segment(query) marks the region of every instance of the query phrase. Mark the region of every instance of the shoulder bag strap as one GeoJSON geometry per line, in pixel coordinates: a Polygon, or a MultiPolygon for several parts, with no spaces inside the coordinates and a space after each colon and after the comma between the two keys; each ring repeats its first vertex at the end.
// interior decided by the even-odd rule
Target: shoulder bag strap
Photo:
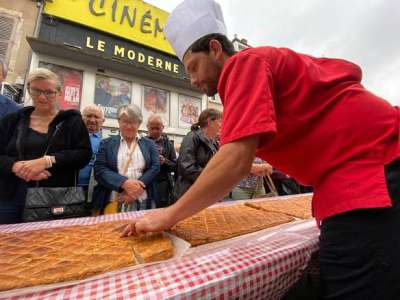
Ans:
{"type": "MultiPolygon", "coordinates": [[[[133,154],[135,150],[138,143],[135,138],[134,143],[134,144],[131,149],[128,156],[128,159],[124,166],[123,165],[122,175],[126,176],[129,166],[131,163],[133,158],[133,154]]],[[[127,211],[128,207],[125,203],[121,203],[123,204],[120,204],[118,210],[121,211],[127,211]]],[[[117,198],[119,197],[120,193],[117,193],[117,198]]]]}
{"type": "Polygon", "coordinates": [[[58,124],[57,124],[55,129],[48,141],[48,143],[45,151],[43,155],[46,155],[47,154],[49,149],[52,144],[53,140],[55,136],[61,128],[64,122],[65,121],[63,121],[58,124]]]}
{"type": "MultiPolygon", "coordinates": [[[[62,126],[64,122],[65,121],[63,121],[58,124],[57,124],[55,129],[51,136],[49,137],[47,146],[45,151],[43,155],[44,157],[47,154],[49,149],[52,144],[53,140],[55,136],[58,132],[62,126]]],[[[77,185],[77,181],[76,177],[77,177],[75,173],[75,188],[77,185]]],[[[39,187],[39,181],[36,181],[36,187],[39,187]]]]}
{"type": "Polygon", "coordinates": [[[127,174],[128,169],[130,164],[131,164],[133,158],[133,154],[135,150],[138,143],[135,138],[134,144],[132,148],[129,153],[128,159],[125,165],[124,164],[122,175],[126,176],[127,174]]]}
{"type": "Polygon", "coordinates": [[[22,139],[23,125],[23,119],[21,118],[18,123],[17,128],[16,144],[16,148],[18,153],[18,156],[19,160],[23,160],[22,147],[22,139]]]}
{"type": "Polygon", "coordinates": [[[278,195],[278,192],[274,184],[272,179],[271,179],[270,175],[265,175],[267,176],[264,176],[265,181],[267,185],[271,192],[276,193],[274,194],[278,195]]]}

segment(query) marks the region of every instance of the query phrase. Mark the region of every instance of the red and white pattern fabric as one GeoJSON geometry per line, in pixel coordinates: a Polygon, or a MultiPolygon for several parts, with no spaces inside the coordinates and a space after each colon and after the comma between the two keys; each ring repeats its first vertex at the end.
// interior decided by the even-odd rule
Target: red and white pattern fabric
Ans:
{"type": "MultiPolygon", "coordinates": [[[[230,299],[234,298],[249,299],[280,299],[287,291],[301,276],[309,263],[312,254],[318,252],[318,238],[319,232],[315,225],[315,220],[308,220],[290,224],[242,239],[237,242],[229,242],[225,248],[223,244],[215,249],[199,251],[190,255],[143,267],[135,270],[121,271],[99,279],[95,279],[66,287],[58,288],[50,288],[43,291],[5,298],[4,299],[178,299],[230,299]]],[[[90,218],[85,218],[46,222],[29,223],[12,225],[0,225],[0,232],[12,232],[78,225],[88,225],[108,221],[130,219],[142,214],[144,212],[131,212],[90,218]]]]}

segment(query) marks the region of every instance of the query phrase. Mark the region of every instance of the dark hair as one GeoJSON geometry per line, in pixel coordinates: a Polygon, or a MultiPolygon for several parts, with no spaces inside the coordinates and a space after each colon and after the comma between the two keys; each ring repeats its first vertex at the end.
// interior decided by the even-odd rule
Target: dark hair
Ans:
{"type": "Polygon", "coordinates": [[[209,42],[214,39],[215,40],[219,41],[222,46],[223,51],[227,53],[229,57],[230,56],[234,55],[236,52],[232,43],[225,35],[217,33],[212,33],[214,34],[208,34],[197,40],[191,45],[187,51],[198,52],[209,52],[209,42]]]}
{"type": "Polygon", "coordinates": [[[198,120],[198,122],[192,125],[191,130],[197,130],[200,126],[200,128],[204,128],[207,124],[208,123],[208,119],[213,120],[221,119],[222,118],[222,114],[219,110],[211,108],[210,108],[203,110],[200,114],[198,120]]]}

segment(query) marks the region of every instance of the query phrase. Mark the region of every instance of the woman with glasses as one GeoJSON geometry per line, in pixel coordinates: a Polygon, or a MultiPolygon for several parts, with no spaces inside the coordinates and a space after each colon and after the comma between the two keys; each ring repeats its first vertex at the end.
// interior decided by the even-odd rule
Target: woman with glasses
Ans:
{"type": "Polygon", "coordinates": [[[39,68],[29,74],[27,80],[28,92],[32,99],[34,105],[25,107],[17,112],[10,114],[0,121],[0,224],[9,223],[17,223],[22,221],[22,211],[24,206],[27,188],[36,186],[45,187],[67,187],[74,186],[79,169],[83,167],[89,162],[92,153],[88,133],[78,110],[60,110],[58,102],[62,86],[58,76],[47,69],[39,68]]]}
{"type": "Polygon", "coordinates": [[[156,178],[160,169],[159,154],[154,141],[138,135],[138,130],[143,119],[141,111],[138,106],[133,104],[129,105],[123,105],[118,108],[117,115],[120,132],[120,136],[113,136],[101,141],[94,166],[94,170],[95,178],[98,184],[94,189],[92,205],[96,209],[98,209],[100,214],[107,213],[113,213],[123,211],[134,211],[155,208],[156,192],[156,178]]]}

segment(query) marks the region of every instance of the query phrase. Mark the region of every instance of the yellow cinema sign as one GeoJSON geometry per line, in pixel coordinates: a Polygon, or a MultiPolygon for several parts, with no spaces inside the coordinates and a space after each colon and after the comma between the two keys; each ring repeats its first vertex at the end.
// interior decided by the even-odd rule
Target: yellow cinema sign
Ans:
{"type": "Polygon", "coordinates": [[[54,0],[46,2],[44,12],[51,15],[80,24],[130,40],[167,53],[175,55],[171,46],[164,36],[163,31],[164,25],[168,17],[168,13],[156,7],[139,0],[54,0]]]}

